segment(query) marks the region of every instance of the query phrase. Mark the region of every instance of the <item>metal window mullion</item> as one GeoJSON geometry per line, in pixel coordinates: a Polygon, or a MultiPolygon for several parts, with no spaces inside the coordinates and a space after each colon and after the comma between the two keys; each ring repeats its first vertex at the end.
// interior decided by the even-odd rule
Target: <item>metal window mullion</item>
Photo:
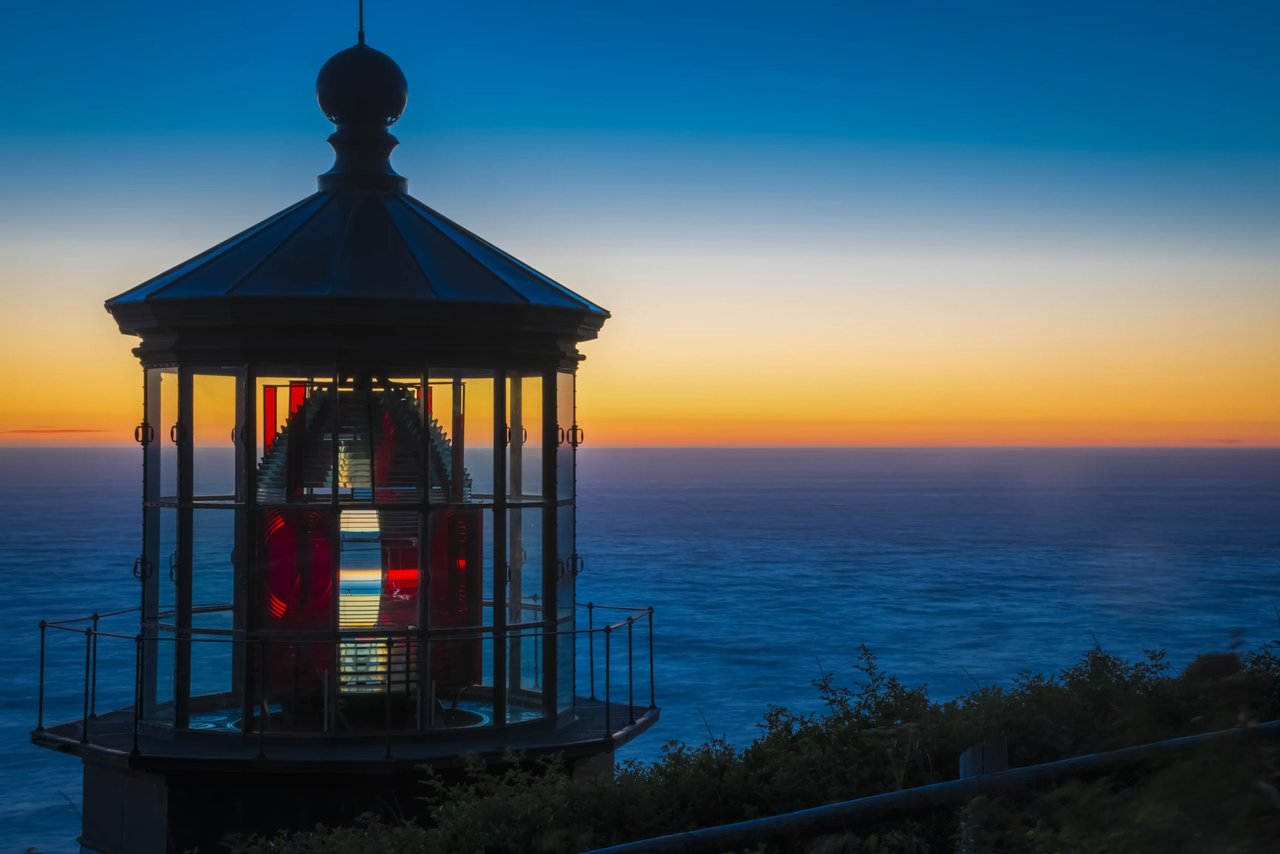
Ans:
{"type": "MultiPolygon", "coordinates": [[[[573,426],[574,440],[571,444],[571,480],[569,492],[571,523],[571,533],[569,538],[565,570],[567,575],[571,601],[567,603],[568,621],[571,630],[576,628],[576,577],[578,570],[578,555],[576,551],[577,518],[576,501],[576,489],[578,432],[576,405],[576,373],[566,374],[573,383],[571,401],[571,422],[573,426]]],[[[576,685],[576,648],[570,658],[570,677],[576,685]]],[[[570,692],[570,706],[576,706],[576,689],[570,692]]],[[[576,644],[576,633],[567,636],[569,644],[576,644]]],[[[560,625],[559,610],[559,601],[557,601],[557,626],[560,625]]]]}
{"type": "MultiPolygon", "coordinates": [[[[367,432],[367,444],[369,455],[368,465],[369,479],[369,503],[376,503],[378,499],[378,488],[375,461],[377,455],[379,438],[375,427],[376,419],[375,414],[377,405],[374,399],[372,371],[366,375],[368,384],[366,391],[365,405],[363,409],[364,425],[367,432]]],[[[357,382],[357,378],[353,376],[353,391],[357,382]]]]}
{"type": "MultiPolygon", "coordinates": [[[[254,698],[262,694],[255,687],[249,662],[252,648],[246,641],[251,626],[250,593],[255,590],[256,567],[257,493],[257,454],[259,421],[258,402],[258,375],[256,366],[245,366],[238,391],[239,403],[239,427],[237,433],[237,465],[239,488],[239,499],[236,506],[236,554],[240,557],[235,566],[235,594],[233,626],[240,634],[240,642],[233,642],[233,685],[240,689],[242,732],[247,738],[252,732],[254,698]]],[[[266,674],[256,674],[260,681],[266,674]]],[[[267,439],[262,436],[264,449],[267,439]]]]}
{"type": "MultiPolygon", "coordinates": [[[[507,565],[508,585],[505,612],[509,624],[511,620],[518,624],[524,622],[522,609],[524,556],[523,535],[523,510],[520,506],[512,510],[509,499],[512,494],[521,502],[524,496],[523,471],[523,377],[517,372],[509,378],[509,405],[508,410],[509,463],[508,480],[511,488],[508,497],[507,565]]],[[[505,645],[508,654],[507,685],[519,689],[522,664],[521,634],[518,629],[513,639],[505,645]]]]}
{"type": "Polygon", "coordinates": [[[194,513],[192,506],[194,493],[193,474],[193,443],[194,408],[193,403],[193,374],[191,368],[179,366],[178,375],[178,428],[176,432],[178,456],[178,557],[176,569],[176,624],[178,637],[174,659],[174,728],[186,728],[189,722],[190,706],[192,605],[194,513]]]}
{"type": "MultiPolygon", "coordinates": [[[[342,366],[334,363],[330,368],[331,389],[329,406],[330,414],[330,524],[331,528],[330,547],[331,588],[334,592],[330,599],[330,625],[340,631],[340,618],[341,597],[340,590],[342,538],[340,519],[341,513],[338,494],[340,454],[339,445],[341,434],[341,404],[342,366]]],[[[340,643],[332,650],[334,666],[325,674],[326,683],[324,721],[326,734],[336,727],[338,711],[341,661],[340,643]]],[[[373,439],[370,432],[370,449],[372,457],[373,439]]],[[[371,458],[370,462],[371,482],[373,467],[371,458]]],[[[372,488],[369,495],[374,496],[372,488]]]]}
{"type": "Polygon", "coordinates": [[[465,440],[465,422],[464,411],[465,403],[464,386],[460,375],[455,373],[453,377],[452,389],[451,426],[451,473],[450,486],[451,490],[450,501],[457,503],[462,503],[465,490],[465,460],[464,456],[465,440]]]}
{"type": "Polygon", "coordinates": [[[332,418],[330,426],[330,476],[331,482],[330,499],[331,511],[338,514],[339,494],[339,475],[340,455],[339,451],[340,431],[340,389],[342,382],[342,375],[340,366],[334,365],[333,370],[330,399],[330,407],[332,418]]]}
{"type": "Polygon", "coordinates": [[[144,447],[143,561],[140,570],[141,633],[144,639],[141,663],[143,688],[142,695],[142,715],[149,720],[155,716],[156,707],[158,644],[155,622],[158,618],[160,583],[159,567],[160,517],[162,512],[158,504],[162,479],[160,449],[164,434],[163,425],[157,429],[161,416],[161,369],[144,369],[144,412],[145,432],[151,438],[144,447]]]}
{"type": "MultiPolygon", "coordinates": [[[[256,420],[256,375],[253,367],[243,366],[236,373],[236,426],[234,430],[236,494],[233,556],[233,593],[232,628],[242,636],[247,624],[247,603],[248,581],[252,556],[252,521],[247,508],[250,504],[255,486],[256,467],[254,463],[256,454],[255,424],[256,420]]],[[[239,693],[243,704],[251,694],[247,681],[248,674],[244,644],[232,642],[232,691],[239,693]]],[[[246,714],[241,720],[252,720],[246,714]]]]}
{"type": "MultiPolygon", "coordinates": [[[[544,718],[554,719],[557,713],[558,674],[556,668],[557,638],[554,634],[556,623],[557,598],[556,594],[558,550],[557,527],[559,514],[558,509],[551,512],[544,511],[542,522],[542,558],[541,587],[543,607],[540,624],[544,640],[542,650],[543,693],[542,697],[544,718]]],[[[543,415],[543,456],[542,460],[544,497],[558,497],[558,390],[559,372],[550,371],[543,375],[542,411],[543,415]]]]}
{"type": "Polygon", "coordinates": [[[502,370],[495,370],[493,384],[493,472],[494,504],[492,590],[493,607],[492,620],[494,628],[492,636],[493,649],[494,713],[495,725],[506,726],[508,694],[506,675],[506,554],[507,520],[506,516],[507,476],[507,446],[506,442],[507,418],[506,396],[507,374],[502,370]]]}
{"type": "MultiPolygon", "coordinates": [[[[424,367],[421,372],[420,404],[421,422],[421,446],[422,464],[418,510],[418,610],[416,622],[421,638],[425,638],[430,594],[428,533],[429,529],[431,474],[431,449],[430,413],[427,407],[430,371],[424,367]]],[[[428,704],[432,702],[430,679],[430,645],[419,639],[417,643],[417,721],[419,731],[427,729],[431,717],[428,704]]]]}

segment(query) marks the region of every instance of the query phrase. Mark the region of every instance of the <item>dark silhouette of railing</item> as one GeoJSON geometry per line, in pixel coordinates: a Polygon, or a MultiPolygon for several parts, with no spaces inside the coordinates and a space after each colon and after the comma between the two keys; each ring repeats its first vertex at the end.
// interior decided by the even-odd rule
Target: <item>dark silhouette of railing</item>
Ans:
{"type": "MultiPolygon", "coordinates": [[[[103,620],[139,613],[138,607],[74,618],[39,622],[39,678],[36,733],[45,733],[46,697],[49,678],[47,655],[51,634],[84,637],[84,662],[81,689],[79,740],[83,745],[91,742],[98,698],[98,652],[100,641],[132,645],[134,664],[133,706],[119,711],[132,713],[132,755],[144,752],[143,726],[171,726],[163,721],[144,720],[144,654],[148,646],[170,643],[216,644],[239,647],[245,661],[251,656],[257,664],[257,675],[250,687],[258,696],[242,699],[252,713],[241,720],[241,736],[258,738],[258,757],[265,757],[267,737],[313,736],[317,731],[270,732],[271,714],[267,668],[271,648],[292,647],[295,655],[301,647],[318,644],[384,643],[389,659],[393,646],[413,647],[420,662],[430,653],[432,644],[466,641],[521,642],[532,639],[535,647],[534,663],[541,661],[537,650],[550,637],[565,637],[587,636],[588,700],[603,704],[602,738],[608,740],[617,735],[615,709],[627,709],[626,727],[637,723],[635,625],[644,623],[643,656],[647,656],[648,703],[641,713],[656,710],[652,621],[653,609],[585,603],[588,627],[548,632],[541,624],[508,625],[500,637],[491,625],[434,630],[385,628],[376,626],[334,630],[248,632],[244,630],[195,627],[178,632],[176,625],[164,621],[174,616],[172,610],[161,614],[157,620],[144,622],[136,634],[102,630],[103,620]],[[626,664],[615,663],[614,634],[625,631],[626,664]],[[627,700],[615,699],[614,671],[624,671],[627,700]],[[596,627],[597,611],[623,615],[621,619],[596,627]],[[603,673],[604,696],[596,697],[597,673],[603,673]],[[603,639],[603,659],[596,659],[597,636],[603,639]]],[[[425,717],[420,713],[416,727],[395,727],[391,709],[393,694],[389,661],[383,686],[386,757],[390,758],[394,736],[434,731],[436,696],[432,687],[425,717]]],[[[193,615],[230,611],[231,605],[213,604],[192,607],[193,615]]],[[[327,736],[343,735],[330,717],[321,731],[327,736]]],[[[540,604],[523,603],[524,610],[541,611],[540,604]]],[[[368,737],[368,729],[353,734],[368,737]]]]}

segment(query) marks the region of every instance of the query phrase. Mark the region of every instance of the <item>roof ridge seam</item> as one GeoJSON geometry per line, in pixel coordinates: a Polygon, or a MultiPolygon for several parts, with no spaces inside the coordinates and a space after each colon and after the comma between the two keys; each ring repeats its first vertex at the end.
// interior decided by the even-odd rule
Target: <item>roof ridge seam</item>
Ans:
{"type": "MultiPolygon", "coordinates": [[[[444,239],[456,245],[456,241],[442,230],[439,226],[423,213],[423,209],[439,216],[453,225],[458,225],[427,206],[419,200],[405,194],[404,201],[419,218],[444,239]]],[[[527,304],[533,304],[533,300],[512,286],[488,263],[472,254],[468,253],[504,288],[513,294],[519,300],[527,304]]],[[[481,242],[485,242],[461,226],[456,226],[463,232],[481,242]]]]}
{"type": "MultiPolygon", "coordinates": [[[[415,214],[437,234],[457,246],[457,241],[447,234],[445,234],[443,229],[431,221],[430,216],[424,214],[424,211],[428,211],[451,225],[459,230],[468,237],[474,238],[476,242],[483,243],[484,246],[494,248],[492,244],[482,237],[453,222],[453,220],[416,198],[406,195],[406,202],[413,202],[411,208],[415,214]]],[[[532,299],[511,286],[490,264],[476,255],[472,255],[470,251],[466,253],[474,258],[478,264],[484,268],[486,272],[494,278],[498,280],[498,284],[516,296],[517,300],[523,301],[532,305],[532,299]]]]}
{"type": "Polygon", "coordinates": [[[601,311],[605,310],[571,289],[555,280],[479,235],[441,213],[435,211],[414,198],[414,200],[465,234],[486,247],[499,256],[528,272],[566,296],[601,311]]]}
{"type": "Polygon", "coordinates": [[[349,257],[350,234],[354,222],[357,202],[348,206],[340,235],[338,238],[335,257],[329,267],[326,287],[330,296],[333,297],[337,295],[337,289],[334,281],[340,281],[339,273],[343,261],[349,257]]]}
{"type": "Polygon", "coordinates": [[[265,255],[252,265],[224,292],[223,297],[230,297],[234,291],[246,282],[250,276],[277,254],[284,246],[292,241],[332,200],[332,194],[316,193],[317,196],[326,195],[330,196],[320,204],[294,229],[282,240],[276,243],[265,255]]]}
{"type": "MultiPolygon", "coordinates": [[[[409,238],[399,226],[384,198],[383,200],[384,208],[394,227],[396,232],[431,294],[434,299],[441,299],[440,294],[426,270],[421,263],[418,254],[409,238]]],[[[392,196],[403,206],[412,208],[404,201],[406,193],[396,193],[392,196]]]]}
{"type": "MultiPolygon", "coordinates": [[[[196,256],[200,261],[192,267],[181,277],[158,287],[142,299],[148,299],[159,294],[178,283],[181,279],[200,270],[217,259],[224,256],[226,252],[253,236],[275,225],[281,220],[320,195],[318,192],[304,198],[280,211],[226,239],[196,256]]],[[[188,265],[195,259],[188,259],[108,300],[111,303],[171,274],[188,265]]]]}

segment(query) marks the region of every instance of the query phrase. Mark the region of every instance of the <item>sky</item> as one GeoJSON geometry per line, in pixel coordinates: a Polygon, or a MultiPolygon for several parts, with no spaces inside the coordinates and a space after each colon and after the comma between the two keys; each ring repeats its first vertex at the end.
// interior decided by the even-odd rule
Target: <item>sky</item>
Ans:
{"type": "MultiPolygon", "coordinates": [[[[1133,3],[574,2],[449,4],[368,0],[366,38],[403,67],[410,87],[393,162],[418,198],[612,312],[579,373],[579,420],[595,445],[1280,445],[1280,50],[1280,3],[1133,3]]],[[[0,360],[0,445],[127,443],[141,414],[141,370],[101,303],[307,195],[333,160],[314,95],[314,75],[329,55],[355,42],[355,2],[80,3],[52,1],[7,6],[0,126],[0,360]]]]}

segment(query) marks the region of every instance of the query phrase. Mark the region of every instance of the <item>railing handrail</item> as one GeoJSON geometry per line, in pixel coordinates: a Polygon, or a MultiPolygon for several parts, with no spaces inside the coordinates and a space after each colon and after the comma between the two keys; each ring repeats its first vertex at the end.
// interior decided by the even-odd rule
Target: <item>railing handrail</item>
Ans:
{"type": "MultiPolygon", "coordinates": [[[[134,645],[133,753],[139,752],[139,727],[143,718],[143,643],[255,645],[260,660],[269,646],[310,644],[385,643],[389,649],[398,642],[421,645],[462,640],[499,640],[499,629],[503,632],[502,642],[522,642],[548,638],[604,635],[604,739],[613,740],[613,670],[625,671],[627,694],[625,704],[628,726],[636,725],[634,625],[647,620],[649,709],[655,709],[654,694],[652,608],[577,603],[588,610],[587,627],[560,628],[556,616],[534,623],[507,624],[504,628],[487,625],[446,629],[400,628],[373,626],[342,629],[306,630],[270,629],[258,630],[179,627],[154,619],[141,621],[139,634],[102,630],[102,619],[141,612],[138,607],[74,618],[40,622],[40,681],[36,732],[45,732],[46,638],[49,628],[83,638],[85,646],[84,684],[80,734],[80,743],[90,743],[90,724],[96,718],[98,641],[103,638],[126,641],[134,645]],[[618,667],[613,663],[611,634],[626,629],[626,661],[618,667]],[[595,608],[628,613],[624,619],[597,627],[591,618],[595,608]]],[[[594,689],[597,666],[594,642],[587,645],[592,702],[597,700],[594,689]]],[[[229,610],[231,606],[219,603],[192,606],[192,613],[209,613],[229,610]]],[[[261,754],[265,719],[257,732],[261,754]]],[[[391,723],[388,711],[388,756],[390,752],[391,723]]],[[[265,708],[265,693],[259,707],[265,708]]]]}
{"type": "MultiPolygon", "coordinates": [[[[444,629],[401,628],[377,626],[331,629],[226,629],[193,626],[181,630],[185,636],[210,635],[248,641],[264,638],[274,641],[295,638],[300,642],[318,642],[361,639],[368,635],[422,639],[464,639],[492,634],[499,628],[492,624],[444,629]]],[[[550,618],[542,621],[522,623],[507,623],[502,628],[508,631],[516,630],[526,635],[531,634],[549,635],[599,633],[607,626],[537,631],[555,621],[550,618]]],[[[79,633],[84,630],[76,624],[93,623],[111,617],[140,612],[139,607],[45,622],[48,628],[79,633]]],[[[606,625],[613,630],[624,628],[630,623],[651,619],[652,608],[579,603],[577,607],[630,612],[628,617],[606,625]]],[[[155,619],[141,621],[142,627],[174,632],[180,631],[176,625],[163,622],[164,618],[173,616],[176,612],[169,609],[159,613],[155,619]]],[[[233,606],[225,603],[193,604],[191,614],[204,614],[231,611],[233,606]]],[[[93,633],[108,637],[133,637],[132,633],[126,635],[95,629],[93,633]]]]}
{"type": "MultiPolygon", "coordinates": [[[[314,643],[359,641],[389,639],[406,639],[427,641],[464,640],[492,636],[498,628],[491,625],[445,629],[401,629],[377,626],[332,630],[221,629],[205,627],[191,627],[180,629],[175,625],[156,621],[145,621],[142,627],[159,629],[174,634],[181,632],[184,640],[213,642],[225,637],[229,643],[254,643],[262,640],[271,643],[314,643]]],[[[593,628],[549,629],[542,623],[507,624],[505,631],[524,637],[536,635],[540,637],[596,634],[616,630],[650,619],[647,612],[636,617],[593,628]]],[[[49,622],[47,628],[80,635],[87,631],[94,636],[132,640],[135,635],[109,631],[80,628],[49,622]]],[[[157,637],[156,640],[170,640],[174,638],[157,637]]]]}
{"type": "Polygon", "coordinates": [[[73,623],[85,623],[130,613],[135,613],[141,610],[141,606],[134,606],[129,608],[108,612],[96,613],[83,617],[66,618],[59,620],[50,620],[45,622],[48,627],[55,628],[61,628],[73,623]]]}
{"type": "MultiPolygon", "coordinates": [[[[140,605],[108,612],[100,612],[81,617],[73,617],[44,621],[49,628],[64,628],[78,623],[83,624],[102,620],[107,618],[141,612],[140,605]]],[[[648,617],[653,609],[644,607],[597,604],[591,602],[575,603],[575,609],[593,609],[629,612],[637,621],[648,617]]],[[[214,613],[233,610],[234,606],[230,603],[192,604],[191,613],[214,613]]],[[[161,619],[175,615],[177,609],[169,608],[158,612],[156,619],[144,621],[144,625],[158,624],[161,619]]],[[[542,603],[522,603],[515,605],[508,603],[508,608],[523,608],[527,610],[544,610],[542,603]]],[[[538,623],[506,623],[507,627],[525,627],[538,625],[538,623]]],[[[627,621],[623,619],[613,624],[615,628],[625,625],[627,621]]],[[[485,604],[493,605],[492,600],[485,600],[485,604]]],[[[491,625],[473,628],[492,628],[491,625]]]]}

